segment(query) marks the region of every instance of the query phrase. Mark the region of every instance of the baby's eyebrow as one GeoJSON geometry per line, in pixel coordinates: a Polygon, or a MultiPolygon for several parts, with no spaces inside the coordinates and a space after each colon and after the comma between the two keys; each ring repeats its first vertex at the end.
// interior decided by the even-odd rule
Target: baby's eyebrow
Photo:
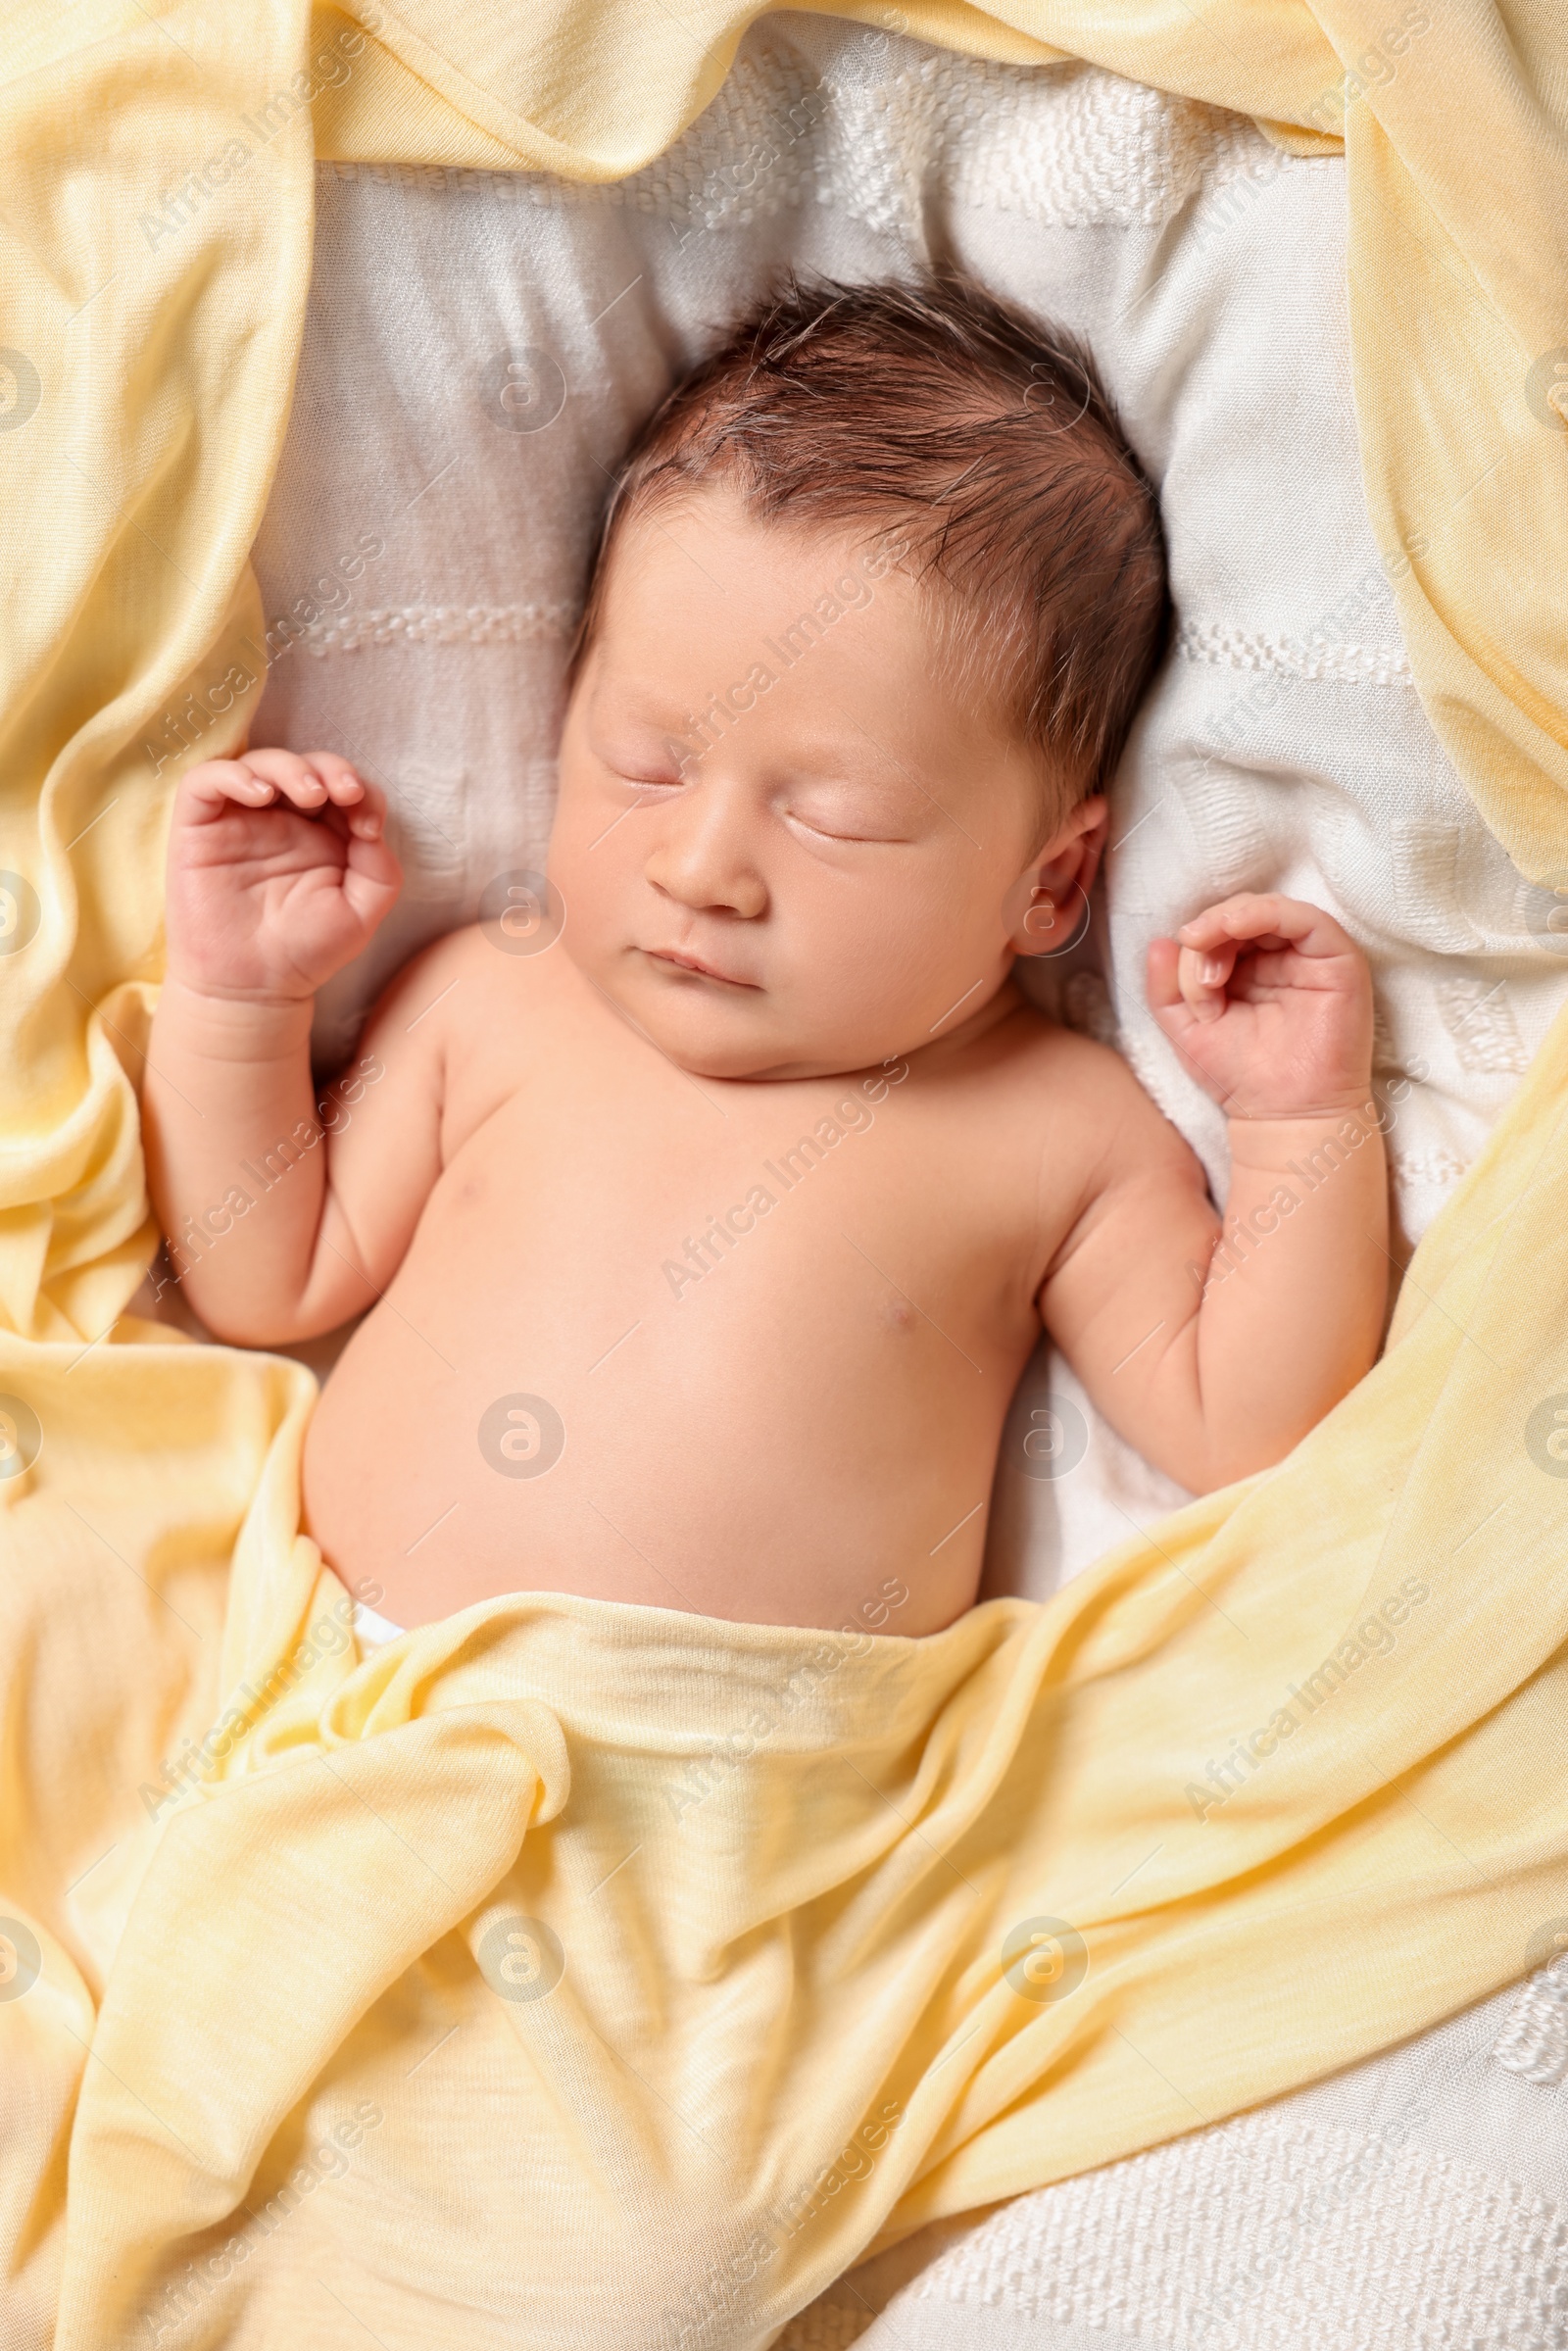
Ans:
{"type": "Polygon", "coordinates": [[[830,745],[805,752],[788,763],[790,779],[808,783],[835,783],[874,793],[885,800],[902,802],[924,796],[923,788],[901,762],[875,762],[855,747],[843,749],[830,745]]]}
{"type": "Polygon", "coordinates": [[[689,713],[677,710],[666,698],[623,697],[616,695],[607,702],[596,696],[590,701],[586,714],[587,734],[597,757],[611,758],[620,751],[628,755],[668,757],[677,759],[701,757],[702,740],[685,721],[689,713]]]}
{"type": "Polygon", "coordinates": [[[872,735],[852,716],[847,723],[863,748],[865,757],[874,761],[879,777],[895,778],[906,790],[946,812],[944,801],[937,788],[941,779],[938,773],[926,771],[913,757],[902,757],[872,735]]]}
{"type": "Polygon", "coordinates": [[[882,800],[901,808],[911,807],[942,808],[936,777],[925,774],[910,756],[894,752],[853,721],[848,732],[809,741],[800,765],[814,780],[831,780],[875,793],[882,800]]]}
{"type": "Polygon", "coordinates": [[[626,678],[609,679],[602,676],[595,682],[588,699],[589,722],[647,724],[666,732],[685,712],[656,681],[626,678]]]}
{"type": "MultiPolygon", "coordinates": [[[[909,753],[892,751],[854,719],[834,716],[827,726],[805,714],[786,751],[774,743],[768,761],[773,787],[836,785],[876,797],[885,807],[902,812],[910,808],[944,810],[936,779],[919,772],[909,753]]],[[[715,736],[702,723],[712,700],[694,710],[672,700],[663,680],[634,675],[599,676],[590,692],[587,714],[590,732],[597,742],[621,733],[642,735],[673,755],[686,754],[696,764],[730,741],[746,742],[747,711],[732,714],[729,726],[715,736]]]]}

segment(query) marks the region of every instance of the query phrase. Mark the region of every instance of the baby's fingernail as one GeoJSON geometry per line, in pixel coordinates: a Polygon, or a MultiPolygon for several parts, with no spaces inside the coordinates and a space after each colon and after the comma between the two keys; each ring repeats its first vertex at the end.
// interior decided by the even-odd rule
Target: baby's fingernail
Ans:
{"type": "Polygon", "coordinates": [[[1208,957],[1203,960],[1201,967],[1201,978],[1207,984],[1218,984],[1225,978],[1225,967],[1222,960],[1214,957],[1208,957]]]}

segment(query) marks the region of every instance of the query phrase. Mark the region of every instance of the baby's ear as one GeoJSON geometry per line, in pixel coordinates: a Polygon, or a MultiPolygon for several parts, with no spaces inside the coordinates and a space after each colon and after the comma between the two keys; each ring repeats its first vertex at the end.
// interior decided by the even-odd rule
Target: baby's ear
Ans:
{"type": "Polygon", "coordinates": [[[1106,838],[1108,811],[1104,796],[1096,795],[1078,804],[1033,857],[1028,868],[1008,896],[1005,918],[1014,953],[1034,956],[1059,953],[1082,926],[1087,899],[1099,868],[1106,838]]]}
{"type": "Polygon", "coordinates": [[[1073,846],[1080,860],[1070,877],[1087,895],[1092,888],[1103,855],[1108,831],[1108,802],[1103,794],[1095,794],[1078,804],[1068,821],[1077,828],[1073,846]]]}

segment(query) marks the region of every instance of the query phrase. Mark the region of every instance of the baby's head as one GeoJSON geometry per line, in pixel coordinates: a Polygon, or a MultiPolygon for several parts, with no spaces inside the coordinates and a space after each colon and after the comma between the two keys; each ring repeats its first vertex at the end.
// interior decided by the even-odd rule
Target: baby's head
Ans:
{"type": "Polygon", "coordinates": [[[1168,612],[1158,510],[1084,347],[961,281],[920,286],[791,285],[667,399],[625,463],[609,514],[573,661],[550,871],[566,904],[565,945],[578,964],[681,1067],[720,1077],[786,1077],[859,1069],[949,1036],[991,1002],[1017,953],[1064,936],[1094,873],[1105,825],[1102,793],[1163,645],[1168,612]]]}

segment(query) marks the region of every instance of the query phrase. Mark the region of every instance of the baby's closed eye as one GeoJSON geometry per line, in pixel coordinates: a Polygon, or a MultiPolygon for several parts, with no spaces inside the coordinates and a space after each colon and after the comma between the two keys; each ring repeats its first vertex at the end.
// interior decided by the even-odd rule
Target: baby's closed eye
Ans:
{"type": "Polygon", "coordinates": [[[684,772],[671,761],[640,760],[634,755],[619,759],[609,759],[604,762],[614,780],[637,792],[652,795],[679,791],[686,780],[684,772]]]}
{"type": "Polygon", "coordinates": [[[827,839],[845,842],[902,843],[910,839],[909,809],[900,796],[865,785],[823,781],[793,785],[780,797],[779,808],[786,820],[827,839]]]}

